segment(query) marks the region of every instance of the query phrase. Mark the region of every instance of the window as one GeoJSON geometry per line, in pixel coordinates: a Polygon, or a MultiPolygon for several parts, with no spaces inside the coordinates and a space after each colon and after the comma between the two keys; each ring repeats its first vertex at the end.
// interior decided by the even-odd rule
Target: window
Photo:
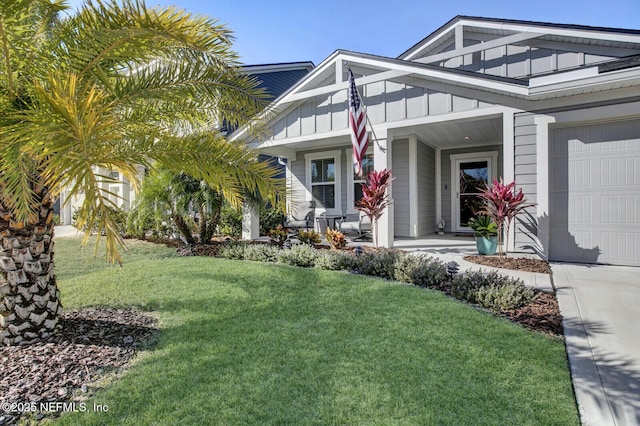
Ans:
{"type": "Polygon", "coordinates": [[[341,214],[340,177],[340,151],[330,151],[332,152],[314,153],[305,155],[306,164],[307,182],[308,199],[312,199],[316,201],[317,209],[326,213],[337,214],[341,214]]]}
{"type": "Polygon", "coordinates": [[[362,185],[365,181],[364,177],[371,171],[374,170],[374,156],[370,149],[365,155],[362,162],[363,172],[363,177],[356,175],[353,164],[353,154],[351,149],[347,150],[348,167],[349,171],[347,193],[348,213],[356,213],[359,211],[355,207],[357,202],[362,198],[362,185]]]}
{"type": "Polygon", "coordinates": [[[335,176],[336,172],[335,167],[335,162],[333,158],[329,159],[320,159],[311,161],[311,182],[313,199],[317,202],[319,207],[329,208],[331,209],[335,208],[335,176]]]}

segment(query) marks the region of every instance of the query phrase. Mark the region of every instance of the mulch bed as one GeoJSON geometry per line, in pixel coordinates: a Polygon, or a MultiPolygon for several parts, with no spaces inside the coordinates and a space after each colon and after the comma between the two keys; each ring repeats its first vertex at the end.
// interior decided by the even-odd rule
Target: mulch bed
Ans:
{"type": "MultiPolygon", "coordinates": [[[[30,411],[34,407],[39,408],[41,403],[67,402],[90,393],[90,384],[110,373],[117,373],[131,360],[138,350],[150,344],[157,332],[157,320],[147,315],[133,310],[121,310],[100,308],[64,313],[64,326],[53,342],[20,346],[0,347],[0,403],[19,404],[0,411],[0,425],[16,424],[22,415],[30,411]]],[[[52,415],[40,412],[27,414],[37,420],[52,415]]]]}
{"type": "Polygon", "coordinates": [[[477,255],[472,256],[465,256],[463,259],[470,262],[487,266],[501,268],[539,273],[551,274],[552,272],[549,264],[545,261],[539,259],[518,257],[483,256],[477,255]]]}

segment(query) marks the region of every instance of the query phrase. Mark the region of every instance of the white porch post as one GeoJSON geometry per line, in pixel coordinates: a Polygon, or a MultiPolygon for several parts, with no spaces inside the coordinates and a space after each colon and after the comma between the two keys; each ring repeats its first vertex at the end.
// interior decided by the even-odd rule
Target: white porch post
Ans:
{"type": "MultiPolygon", "coordinates": [[[[515,144],[514,121],[514,113],[510,111],[503,114],[503,180],[508,183],[515,180],[515,144]]],[[[510,227],[506,230],[508,237],[509,245],[506,249],[509,251],[515,251],[515,223],[512,223],[510,227]]]]}
{"type": "Polygon", "coordinates": [[[418,165],[418,156],[417,149],[418,143],[416,135],[409,135],[409,175],[410,219],[410,237],[416,238],[419,234],[418,208],[419,204],[418,177],[417,169],[418,165]]]}
{"type": "MultiPolygon", "coordinates": [[[[373,145],[374,153],[374,166],[375,170],[379,171],[383,169],[391,169],[392,161],[392,131],[385,129],[375,129],[375,133],[376,139],[372,137],[371,143],[373,145]]],[[[394,216],[393,218],[394,207],[392,202],[390,206],[386,208],[378,222],[378,246],[392,248],[394,237],[394,216]]],[[[391,200],[393,199],[393,192],[392,194],[393,182],[388,189],[388,193],[391,200]]]]}
{"type": "MultiPolygon", "coordinates": [[[[442,182],[441,159],[441,148],[436,148],[435,151],[435,217],[438,224],[443,219],[442,212],[442,182]]],[[[450,225],[449,223],[444,225],[450,225]]]]}
{"type": "Polygon", "coordinates": [[[259,213],[257,207],[251,204],[245,202],[242,207],[242,212],[243,216],[242,223],[242,240],[253,240],[259,238],[259,231],[260,227],[259,220],[259,213]]]}
{"type": "Polygon", "coordinates": [[[538,229],[537,239],[538,238],[540,254],[543,259],[548,260],[549,256],[549,242],[550,230],[549,211],[550,207],[549,198],[549,125],[555,121],[554,117],[540,115],[535,117],[534,121],[536,126],[536,184],[537,200],[536,213],[538,229]]]}

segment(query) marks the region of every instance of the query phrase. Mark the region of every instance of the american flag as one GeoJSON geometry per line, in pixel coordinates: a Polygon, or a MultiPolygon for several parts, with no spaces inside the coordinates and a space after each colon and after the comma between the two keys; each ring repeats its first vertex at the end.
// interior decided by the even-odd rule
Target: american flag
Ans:
{"type": "Polygon", "coordinates": [[[367,150],[369,142],[366,126],[366,115],[356,88],[355,81],[352,71],[349,68],[349,88],[348,92],[349,98],[349,121],[351,133],[355,171],[358,176],[362,176],[362,160],[367,150]]]}

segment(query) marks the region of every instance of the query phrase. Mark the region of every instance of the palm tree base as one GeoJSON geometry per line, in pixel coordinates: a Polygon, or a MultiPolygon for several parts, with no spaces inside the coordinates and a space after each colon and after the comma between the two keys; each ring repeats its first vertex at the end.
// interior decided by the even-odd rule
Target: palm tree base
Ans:
{"type": "Polygon", "coordinates": [[[5,345],[26,344],[49,340],[61,326],[62,307],[54,273],[53,254],[53,224],[42,226],[29,226],[18,229],[4,226],[0,227],[1,240],[0,245],[0,344],[5,345]]]}

